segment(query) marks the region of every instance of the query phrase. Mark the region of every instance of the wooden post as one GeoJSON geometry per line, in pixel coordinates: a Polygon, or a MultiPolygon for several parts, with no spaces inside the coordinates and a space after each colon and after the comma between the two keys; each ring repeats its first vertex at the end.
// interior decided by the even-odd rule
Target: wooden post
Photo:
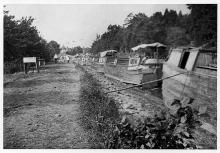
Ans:
{"type": "Polygon", "coordinates": [[[36,67],[38,74],[39,72],[39,61],[36,61],[36,67]]]}
{"type": "Polygon", "coordinates": [[[26,73],[25,70],[25,62],[23,65],[24,72],[26,73]]]}
{"type": "Polygon", "coordinates": [[[159,63],[158,55],[159,57],[158,47],[156,47],[156,55],[157,63],[156,68],[158,68],[158,61],[159,63]]]}
{"type": "Polygon", "coordinates": [[[27,63],[24,63],[24,71],[26,75],[28,71],[28,68],[27,63]]]}

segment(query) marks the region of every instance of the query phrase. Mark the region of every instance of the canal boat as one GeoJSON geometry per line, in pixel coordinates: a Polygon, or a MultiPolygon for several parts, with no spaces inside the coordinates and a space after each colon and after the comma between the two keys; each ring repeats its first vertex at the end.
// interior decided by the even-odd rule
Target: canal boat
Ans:
{"type": "Polygon", "coordinates": [[[85,66],[89,66],[91,64],[90,60],[91,62],[91,55],[88,53],[84,53],[86,54],[82,54],[81,63],[81,65],[85,66]]]}
{"type": "Polygon", "coordinates": [[[107,51],[100,52],[100,54],[98,62],[96,62],[94,63],[94,67],[95,67],[97,72],[102,73],[104,73],[104,65],[106,64],[107,56],[110,56],[115,54],[118,52],[115,50],[105,50],[107,51]]]}
{"type": "Polygon", "coordinates": [[[163,66],[163,77],[165,78],[173,75],[177,76],[167,79],[163,80],[162,89],[163,99],[167,107],[171,108],[172,111],[176,108],[172,105],[173,99],[179,99],[184,107],[185,106],[189,105],[196,110],[201,114],[206,114],[205,121],[211,123],[216,124],[217,112],[217,50],[215,47],[209,48],[204,48],[200,47],[196,48],[190,47],[185,48],[184,47],[180,48],[176,48],[171,50],[169,58],[167,62],[163,66]]]}
{"type": "Polygon", "coordinates": [[[145,83],[154,80],[160,79],[162,76],[162,70],[163,62],[165,61],[165,57],[167,56],[166,46],[160,43],[154,43],[150,44],[142,44],[132,48],[130,53],[128,54],[119,54],[116,56],[107,56],[107,60],[105,66],[105,75],[112,78],[116,79],[122,82],[138,85],[142,84],[142,88],[151,88],[156,87],[160,85],[160,83],[156,82],[148,84],[144,84],[142,83],[145,83]]]}

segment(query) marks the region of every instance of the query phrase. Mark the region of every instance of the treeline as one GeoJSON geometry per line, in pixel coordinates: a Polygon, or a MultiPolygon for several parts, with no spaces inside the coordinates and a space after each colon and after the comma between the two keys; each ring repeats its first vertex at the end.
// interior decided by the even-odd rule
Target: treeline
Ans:
{"type": "Polygon", "coordinates": [[[4,62],[20,60],[23,57],[30,57],[32,56],[42,58],[46,60],[46,61],[50,61],[53,57],[55,53],[59,54],[60,50],[60,45],[55,41],[50,41],[49,43],[44,39],[41,37],[36,27],[32,25],[32,24],[34,20],[32,17],[23,17],[19,20],[15,20],[15,16],[11,15],[10,16],[8,11],[4,11],[4,62]]]}
{"type": "Polygon", "coordinates": [[[83,48],[79,47],[81,46],[77,46],[72,48],[67,48],[67,52],[66,53],[70,55],[74,55],[78,54],[83,53],[83,48]]]}
{"type": "Polygon", "coordinates": [[[66,48],[67,52],[66,53],[70,55],[74,55],[84,53],[82,52],[86,53],[89,53],[90,52],[90,48],[83,47],[77,46],[76,47],[70,48],[66,48]]]}
{"type": "Polygon", "coordinates": [[[190,14],[182,14],[181,10],[178,14],[175,10],[170,10],[166,9],[164,13],[158,12],[149,17],[142,13],[134,14],[130,13],[125,20],[123,26],[117,25],[109,25],[106,32],[101,35],[97,35],[96,40],[92,43],[91,51],[94,53],[110,49],[114,49],[120,51],[129,51],[133,47],[142,43],[149,43],[158,42],[163,43],[171,47],[189,45],[192,40],[196,46],[198,46],[211,41],[216,45],[217,39],[217,4],[208,4],[204,5],[202,4],[191,4],[186,6],[191,10],[190,14]]]}

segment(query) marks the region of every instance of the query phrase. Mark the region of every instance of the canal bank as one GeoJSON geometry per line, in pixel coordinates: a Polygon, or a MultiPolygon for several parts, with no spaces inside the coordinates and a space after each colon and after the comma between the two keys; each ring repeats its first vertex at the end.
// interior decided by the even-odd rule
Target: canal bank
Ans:
{"type": "MultiPolygon", "coordinates": [[[[154,117],[158,115],[158,112],[164,111],[162,110],[167,110],[161,98],[158,98],[161,96],[156,96],[152,94],[152,91],[141,90],[141,88],[136,88],[136,87],[131,89],[115,92],[109,93],[108,96],[113,98],[119,105],[120,103],[120,112],[122,112],[131,118],[134,123],[136,119],[137,120],[144,120],[144,118],[149,117],[154,117]]],[[[212,149],[217,147],[217,137],[213,128],[206,124],[201,125],[201,122],[200,124],[196,126],[193,130],[193,136],[194,138],[196,143],[202,148],[212,148],[212,149]]],[[[102,86],[103,91],[106,93],[110,91],[118,90],[124,88],[131,86],[131,85],[119,82],[119,81],[105,77],[103,74],[99,73],[92,69],[88,66],[84,66],[84,69],[95,77],[102,86]]]]}

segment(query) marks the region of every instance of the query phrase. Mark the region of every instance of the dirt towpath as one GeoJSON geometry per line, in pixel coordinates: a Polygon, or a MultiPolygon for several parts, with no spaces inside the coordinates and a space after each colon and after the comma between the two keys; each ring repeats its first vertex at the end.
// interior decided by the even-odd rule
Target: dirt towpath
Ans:
{"type": "Polygon", "coordinates": [[[3,122],[4,126],[4,148],[90,148],[88,141],[88,134],[80,125],[80,115],[78,99],[79,97],[80,82],[79,81],[80,73],[73,64],[60,64],[47,66],[46,68],[39,73],[31,73],[27,75],[18,75],[6,76],[10,78],[7,82],[7,78],[4,79],[4,118],[3,122]]]}

